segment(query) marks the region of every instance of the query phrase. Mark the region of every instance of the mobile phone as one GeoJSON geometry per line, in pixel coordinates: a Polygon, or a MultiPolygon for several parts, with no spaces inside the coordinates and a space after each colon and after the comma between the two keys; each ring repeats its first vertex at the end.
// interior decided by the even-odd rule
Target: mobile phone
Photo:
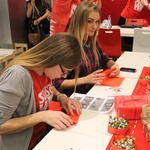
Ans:
{"type": "Polygon", "coordinates": [[[137,71],[135,68],[131,68],[121,67],[120,70],[121,71],[134,73],[137,71]]]}

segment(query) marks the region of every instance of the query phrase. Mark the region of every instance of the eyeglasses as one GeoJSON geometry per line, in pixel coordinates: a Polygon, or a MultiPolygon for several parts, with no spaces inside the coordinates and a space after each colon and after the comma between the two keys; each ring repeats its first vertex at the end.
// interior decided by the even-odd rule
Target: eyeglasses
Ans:
{"type": "Polygon", "coordinates": [[[70,70],[71,71],[67,70],[65,71],[59,63],[59,66],[62,72],[61,76],[69,75],[68,74],[72,71],[70,70]]]}

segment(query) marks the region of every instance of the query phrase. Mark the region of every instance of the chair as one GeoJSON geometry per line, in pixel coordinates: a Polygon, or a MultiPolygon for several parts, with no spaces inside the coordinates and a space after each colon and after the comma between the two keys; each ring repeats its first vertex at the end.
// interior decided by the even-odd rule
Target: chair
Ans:
{"type": "Polygon", "coordinates": [[[15,50],[14,50],[12,54],[7,55],[1,58],[0,59],[0,65],[1,63],[0,68],[0,75],[1,73],[8,63],[11,61],[17,56],[24,52],[24,49],[23,48],[19,48],[15,50]]]}
{"type": "Polygon", "coordinates": [[[132,51],[135,52],[143,52],[150,53],[150,30],[134,29],[134,34],[133,47],[132,51]]]}
{"type": "Polygon", "coordinates": [[[14,59],[14,54],[9,54],[11,55],[4,56],[4,57],[0,59],[0,64],[2,64],[1,68],[0,69],[0,75],[1,73],[8,63],[14,59]]]}
{"type": "Polygon", "coordinates": [[[121,40],[120,29],[106,29],[100,28],[99,31],[97,39],[101,46],[103,51],[110,57],[115,58],[117,58],[121,56],[123,52],[121,48],[122,47],[121,42],[121,40]]]}
{"type": "Polygon", "coordinates": [[[23,47],[24,51],[28,50],[28,46],[27,43],[14,43],[14,48],[17,49],[23,47]]]}
{"type": "Polygon", "coordinates": [[[127,26],[128,25],[132,25],[143,26],[148,26],[149,23],[148,22],[146,19],[131,19],[127,18],[126,21],[127,26]]]}
{"type": "Polygon", "coordinates": [[[14,58],[24,52],[24,50],[22,46],[21,48],[15,49],[13,52],[13,54],[14,58]]]}

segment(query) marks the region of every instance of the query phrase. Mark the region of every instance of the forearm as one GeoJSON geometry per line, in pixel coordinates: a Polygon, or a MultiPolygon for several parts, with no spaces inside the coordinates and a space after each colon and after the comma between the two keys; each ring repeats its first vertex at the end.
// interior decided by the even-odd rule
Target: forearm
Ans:
{"type": "Polygon", "coordinates": [[[43,122],[43,114],[42,112],[38,112],[38,113],[33,114],[23,117],[10,119],[3,123],[1,127],[0,128],[0,135],[11,134],[22,131],[23,130],[33,126],[41,122],[43,122]]]}
{"type": "Polygon", "coordinates": [[[148,7],[146,8],[150,10],[150,3],[145,7],[148,7]]]}
{"type": "Polygon", "coordinates": [[[47,9],[44,15],[38,18],[38,23],[43,20],[47,18],[49,14],[49,10],[47,9]]]}
{"type": "Polygon", "coordinates": [[[115,63],[113,60],[109,60],[106,65],[108,67],[106,68],[111,68],[115,63]]]}
{"type": "Polygon", "coordinates": [[[149,4],[148,0],[141,0],[141,3],[146,7],[148,7],[146,8],[150,10],[150,2],[149,4]]]}
{"type": "Polygon", "coordinates": [[[31,16],[33,9],[34,5],[30,3],[28,3],[28,8],[26,14],[27,18],[31,17],[31,16]]]}
{"type": "Polygon", "coordinates": [[[102,6],[102,4],[101,0],[98,0],[97,6],[98,6],[100,10],[102,6]]]}
{"type": "MultiPolygon", "coordinates": [[[[65,89],[74,88],[75,84],[75,79],[65,79],[62,83],[59,89],[61,90],[65,89]]],[[[77,84],[76,82],[77,87],[79,85],[85,84],[84,79],[86,77],[81,77],[77,79],[77,84]]]]}

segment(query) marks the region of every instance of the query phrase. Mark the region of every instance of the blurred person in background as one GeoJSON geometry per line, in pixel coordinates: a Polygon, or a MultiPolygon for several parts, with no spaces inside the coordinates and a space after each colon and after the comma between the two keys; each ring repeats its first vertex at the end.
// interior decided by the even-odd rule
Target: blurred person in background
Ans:
{"type": "Polygon", "coordinates": [[[51,10],[51,6],[44,0],[29,0],[27,3],[27,10],[26,15],[28,19],[29,17],[29,26],[30,26],[29,28],[33,31],[31,32],[36,33],[38,32],[37,25],[38,25],[40,30],[41,40],[45,39],[49,34],[49,29],[51,10]]]}
{"type": "MultiPolygon", "coordinates": [[[[121,13],[120,16],[118,23],[118,25],[122,25],[126,23],[126,19],[128,18],[133,19],[138,19],[140,14],[140,13],[144,7],[145,7],[150,10],[150,1],[148,0],[128,0],[127,3],[121,13]]],[[[116,0],[111,0],[114,1],[116,0]]]]}
{"type": "MultiPolygon", "coordinates": [[[[51,13],[50,29],[50,35],[61,32],[67,31],[67,29],[68,29],[71,17],[75,10],[77,6],[82,0],[66,0],[68,1],[60,0],[54,0],[53,4],[52,15],[51,13]]],[[[100,8],[102,7],[102,4],[101,0],[84,0],[82,1],[87,1],[92,2],[100,8]]]]}

